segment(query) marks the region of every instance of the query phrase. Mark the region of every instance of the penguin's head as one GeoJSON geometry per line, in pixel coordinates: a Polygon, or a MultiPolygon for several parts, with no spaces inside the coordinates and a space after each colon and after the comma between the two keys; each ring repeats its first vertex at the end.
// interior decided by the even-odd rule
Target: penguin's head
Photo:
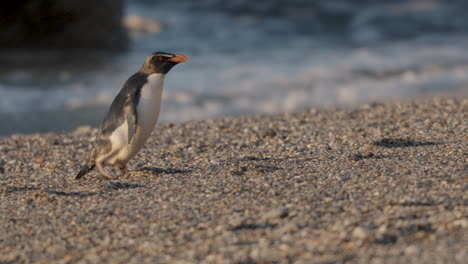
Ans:
{"type": "Polygon", "coordinates": [[[170,71],[172,67],[179,63],[183,62],[187,60],[187,56],[180,54],[174,54],[163,52],[156,52],[149,56],[148,56],[145,62],[141,68],[140,71],[148,74],[159,73],[165,74],[170,71]]]}

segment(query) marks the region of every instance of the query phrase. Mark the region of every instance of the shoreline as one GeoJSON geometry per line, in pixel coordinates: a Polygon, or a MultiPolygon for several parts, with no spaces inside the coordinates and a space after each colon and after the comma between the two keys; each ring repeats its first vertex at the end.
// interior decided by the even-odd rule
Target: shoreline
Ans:
{"type": "Polygon", "coordinates": [[[0,262],[85,262],[176,263],[264,262],[299,263],[348,262],[462,263],[468,256],[464,249],[464,235],[468,230],[468,215],[466,195],[468,132],[468,97],[461,96],[456,98],[425,98],[400,102],[369,104],[359,108],[322,110],[312,109],[301,113],[234,117],[157,126],[146,146],[129,164],[130,176],[110,181],[103,180],[94,170],[82,181],[75,181],[74,177],[88,152],[97,129],[78,129],[73,132],[20,135],[0,138],[0,229],[4,235],[0,240],[0,262]]]}
{"type": "MultiPolygon", "coordinates": [[[[216,114],[210,114],[207,108],[200,112],[199,106],[192,109],[193,105],[179,104],[174,104],[177,96],[172,95],[164,99],[158,123],[162,125],[169,123],[181,124],[187,122],[193,121],[214,120],[247,116],[252,117],[277,115],[283,113],[300,113],[312,109],[322,111],[351,110],[361,108],[366,105],[379,104],[387,104],[415,102],[427,100],[434,97],[441,98],[455,98],[468,96],[468,91],[460,91],[431,92],[423,95],[393,96],[388,98],[353,100],[349,102],[339,101],[330,101],[324,100],[324,103],[313,103],[308,107],[302,107],[289,111],[284,111],[278,110],[274,112],[267,111],[261,112],[248,113],[248,110],[243,111],[229,111],[216,114]],[[203,115],[206,118],[200,119],[203,115]],[[195,110],[195,114],[190,112],[195,110]]],[[[6,138],[15,135],[21,135],[53,133],[73,133],[79,126],[85,126],[98,127],[102,121],[114,96],[111,96],[108,102],[100,104],[94,104],[77,107],[58,109],[28,111],[20,113],[0,113],[0,123],[8,123],[9,126],[0,127],[0,138],[6,138]]],[[[188,94],[184,94],[184,99],[197,101],[200,98],[195,98],[185,97],[188,94]]],[[[207,104],[216,103],[219,108],[219,103],[208,101],[200,104],[207,104]]],[[[215,109],[210,110],[217,112],[215,109]]],[[[200,94],[196,97],[204,95],[200,94]]]]}

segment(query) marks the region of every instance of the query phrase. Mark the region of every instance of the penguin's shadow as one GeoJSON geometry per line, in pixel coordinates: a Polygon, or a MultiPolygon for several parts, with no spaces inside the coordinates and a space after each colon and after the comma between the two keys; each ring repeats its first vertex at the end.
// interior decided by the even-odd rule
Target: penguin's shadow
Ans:
{"type": "Polygon", "coordinates": [[[145,167],[143,167],[135,170],[135,171],[148,172],[155,174],[185,174],[189,173],[193,171],[193,169],[181,169],[165,168],[147,167],[149,166],[145,167]]]}
{"type": "Polygon", "coordinates": [[[382,138],[382,139],[372,142],[373,145],[380,147],[390,148],[409,147],[431,146],[435,145],[439,145],[443,144],[442,142],[424,141],[419,141],[406,138],[382,138]]]}

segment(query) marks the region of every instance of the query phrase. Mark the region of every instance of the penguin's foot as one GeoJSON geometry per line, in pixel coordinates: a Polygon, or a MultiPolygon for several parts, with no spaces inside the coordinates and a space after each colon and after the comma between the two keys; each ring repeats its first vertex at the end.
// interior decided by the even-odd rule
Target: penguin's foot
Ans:
{"type": "Polygon", "coordinates": [[[126,175],[128,171],[126,168],[127,167],[120,167],[119,169],[121,173],[121,175],[122,177],[126,175]]]}
{"type": "Polygon", "coordinates": [[[99,171],[102,177],[103,177],[108,180],[112,180],[113,178],[110,174],[105,171],[103,167],[101,162],[96,162],[96,167],[99,171]]]}

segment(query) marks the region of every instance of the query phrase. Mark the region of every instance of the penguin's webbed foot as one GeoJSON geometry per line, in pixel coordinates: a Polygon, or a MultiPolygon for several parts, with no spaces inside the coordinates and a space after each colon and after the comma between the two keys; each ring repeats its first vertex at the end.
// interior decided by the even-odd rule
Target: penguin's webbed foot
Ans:
{"type": "Polygon", "coordinates": [[[108,180],[111,180],[115,178],[109,174],[109,173],[105,171],[103,167],[101,162],[96,162],[96,167],[99,171],[102,177],[103,177],[108,180]]]}
{"type": "Polygon", "coordinates": [[[128,171],[126,167],[125,166],[123,167],[119,167],[119,169],[121,173],[121,175],[122,177],[126,175],[128,171]]]}

